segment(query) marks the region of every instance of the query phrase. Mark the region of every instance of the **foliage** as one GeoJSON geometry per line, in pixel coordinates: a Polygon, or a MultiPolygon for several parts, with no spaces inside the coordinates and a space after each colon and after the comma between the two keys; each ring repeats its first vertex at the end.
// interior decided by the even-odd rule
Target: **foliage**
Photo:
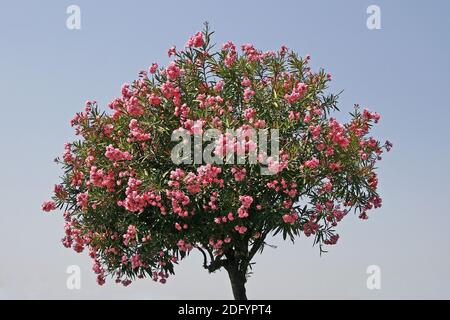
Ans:
{"type": "MultiPolygon", "coordinates": [[[[375,166],[384,150],[392,147],[388,141],[384,145],[369,135],[369,130],[380,118],[378,114],[356,106],[348,123],[340,123],[330,115],[337,110],[338,95],[325,93],[332,76],[321,70],[314,73],[309,66],[310,56],[303,58],[283,46],[278,52],[261,52],[249,44],[243,45],[241,54],[231,41],[215,52],[211,39],[212,33],[206,24],[204,31],[191,37],[183,50],[170,49],[168,54],[174,58],[165,69],[154,64],[130,85],[123,85],[121,96],[110,103],[111,113],[101,112],[95,102],[87,102],[84,112],[78,113],[72,121],[80,140],[66,144],[64,156],[56,161],[63,167],[62,183],[56,185],[53,200],[44,203],[43,210],[63,209],[66,223],[63,245],[78,252],[88,249],[94,263],[93,269],[98,275],[98,283],[103,284],[108,274],[126,286],[136,278],[149,277],[164,283],[176,264],[196,247],[204,255],[204,267],[212,272],[222,267],[228,268],[232,266],[245,273],[256,253],[264,248],[267,236],[279,234],[292,240],[303,234],[320,246],[335,244],[339,237],[334,228],[350,211],[355,210],[361,219],[367,219],[367,210],[382,206],[377,190],[378,181],[375,166]],[[273,175],[261,175],[262,164],[175,164],[170,158],[175,142],[171,140],[172,133],[181,127],[195,135],[210,128],[220,129],[277,128],[279,132],[280,159],[268,163],[273,175]]],[[[238,152],[236,141],[223,135],[220,141],[222,145],[238,152]]],[[[244,150],[250,149],[254,141],[246,140],[244,150]]]]}

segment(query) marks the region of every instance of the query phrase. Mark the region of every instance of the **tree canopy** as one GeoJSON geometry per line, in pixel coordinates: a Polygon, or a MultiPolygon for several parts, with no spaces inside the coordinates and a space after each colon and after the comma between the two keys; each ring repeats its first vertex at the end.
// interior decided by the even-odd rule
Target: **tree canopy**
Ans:
{"type": "Polygon", "coordinates": [[[66,144],[63,156],[56,160],[63,168],[62,182],[55,186],[53,200],[43,203],[43,211],[63,209],[65,221],[63,245],[78,252],[88,249],[99,284],[104,284],[106,276],[113,276],[117,282],[128,285],[136,278],[149,277],[162,283],[174,272],[174,267],[195,248],[203,254],[205,268],[211,273],[223,267],[228,271],[236,298],[246,298],[244,284],[254,255],[263,250],[269,236],[278,235],[291,240],[301,236],[311,237],[321,250],[338,242],[337,224],[353,210],[363,219],[367,219],[369,209],[381,207],[381,199],[377,192],[378,179],[375,170],[383,152],[393,146],[388,142],[382,144],[368,133],[373,125],[379,121],[380,115],[355,105],[348,123],[342,123],[332,116],[337,110],[338,95],[326,92],[332,76],[323,70],[315,72],[310,68],[310,56],[301,57],[284,46],[277,51],[262,52],[250,44],[241,45],[240,52],[234,43],[228,42],[216,50],[211,38],[213,34],[206,25],[204,31],[194,34],[180,51],[173,46],[168,52],[171,61],[165,68],[153,63],[148,70],[140,72],[137,80],[122,86],[121,95],[109,104],[110,111],[102,111],[95,101],[88,101],[83,112],[77,113],[71,123],[80,139],[66,144]],[[193,137],[202,135],[209,129],[219,130],[218,138],[210,142],[214,158],[224,159],[230,154],[243,157],[246,162],[199,163],[187,158],[180,162],[173,162],[173,148],[181,141],[174,141],[173,133],[182,131],[193,137]],[[260,147],[252,135],[246,135],[243,139],[226,133],[230,128],[242,136],[252,130],[267,132],[276,129],[278,153],[272,156],[260,147]],[[258,161],[248,161],[252,151],[258,161]]]}

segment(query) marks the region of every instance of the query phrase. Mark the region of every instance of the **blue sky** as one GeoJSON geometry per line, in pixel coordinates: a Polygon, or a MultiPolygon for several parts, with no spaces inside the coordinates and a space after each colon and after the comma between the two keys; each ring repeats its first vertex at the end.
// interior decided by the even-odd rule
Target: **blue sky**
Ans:
{"type": "Polygon", "coordinates": [[[375,132],[379,138],[393,140],[394,148],[380,164],[379,175],[383,207],[373,213],[367,222],[348,216],[340,227],[341,241],[321,258],[309,239],[302,238],[294,245],[274,239],[277,249],[266,249],[263,256],[257,257],[254,272],[248,283],[248,295],[252,298],[370,298],[450,298],[450,234],[446,228],[450,223],[448,204],[450,170],[448,121],[450,114],[448,93],[450,69],[449,2],[358,0],[334,1],[120,1],[5,1],[0,2],[0,86],[2,119],[0,129],[2,155],[0,159],[1,174],[0,245],[0,298],[144,298],[154,299],[177,298],[232,298],[225,272],[209,275],[201,267],[201,258],[195,254],[180,265],[176,275],[163,286],[144,279],[125,289],[109,281],[103,288],[96,285],[89,258],[63,248],[59,241],[63,234],[63,219],[59,214],[47,215],[40,212],[40,205],[48,196],[61,171],[51,160],[62,152],[64,142],[72,140],[74,134],[68,123],[74,113],[80,110],[87,99],[97,100],[103,106],[119,94],[121,84],[135,79],[139,70],[146,69],[152,62],[167,63],[166,51],[171,45],[183,46],[190,35],[201,29],[204,21],[209,21],[215,32],[218,45],[230,39],[239,44],[250,42],[262,50],[278,49],[282,43],[303,55],[311,53],[314,68],[322,67],[333,74],[332,91],[344,90],[340,104],[341,110],[347,113],[355,102],[381,113],[382,119],[375,132]],[[66,8],[72,3],[81,7],[81,30],[66,29],[66,8]],[[82,290],[68,290],[66,268],[70,265],[79,265],[82,271],[82,290]],[[381,9],[381,30],[368,30],[366,7],[376,3],[381,9]],[[368,290],[366,268],[370,265],[379,265],[381,272],[382,286],[380,290],[368,290]]]}

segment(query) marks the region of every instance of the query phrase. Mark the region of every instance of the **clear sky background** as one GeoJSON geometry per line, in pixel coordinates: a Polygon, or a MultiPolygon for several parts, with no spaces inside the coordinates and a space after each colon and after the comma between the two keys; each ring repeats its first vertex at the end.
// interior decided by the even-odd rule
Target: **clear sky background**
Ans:
{"type": "Polygon", "coordinates": [[[195,252],[177,268],[177,274],[164,285],[141,279],[126,289],[110,280],[102,287],[97,286],[87,253],[79,254],[62,246],[63,218],[59,213],[45,214],[40,211],[41,202],[49,197],[61,171],[51,160],[62,153],[64,143],[74,138],[68,122],[88,98],[98,100],[102,106],[120,94],[120,84],[134,80],[139,70],[146,69],[154,60],[164,65],[167,61],[166,49],[175,44],[181,48],[190,35],[202,29],[202,23],[207,20],[215,31],[217,44],[231,39],[237,44],[251,42],[263,50],[277,50],[283,43],[302,55],[311,54],[314,67],[323,67],[333,75],[333,91],[344,89],[340,105],[342,112],[350,111],[355,102],[381,113],[382,119],[375,132],[377,137],[393,140],[394,148],[380,163],[379,177],[383,208],[372,212],[369,221],[361,221],[355,216],[348,216],[339,227],[341,240],[320,258],[318,248],[312,246],[312,239],[300,238],[294,245],[273,239],[278,249],[267,248],[262,256],[257,257],[254,272],[247,285],[248,297],[257,299],[356,298],[450,298],[450,188],[449,151],[450,1],[405,1],[357,0],[335,1],[84,1],[1,1],[0,5],[0,179],[0,298],[120,298],[163,299],[232,298],[226,272],[209,275],[201,266],[201,257],[195,252]],[[81,7],[81,30],[66,29],[66,8],[73,3],[81,7]],[[83,285],[80,290],[68,290],[66,268],[70,265],[80,265],[83,285]],[[380,5],[382,30],[370,30],[366,27],[367,7],[372,4],[380,5]],[[369,290],[366,286],[368,265],[378,265],[381,271],[381,290],[369,290]]]}

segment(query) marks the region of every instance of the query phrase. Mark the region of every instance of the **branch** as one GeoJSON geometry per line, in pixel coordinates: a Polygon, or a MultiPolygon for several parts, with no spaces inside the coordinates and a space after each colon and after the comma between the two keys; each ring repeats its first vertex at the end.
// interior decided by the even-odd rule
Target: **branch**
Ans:
{"type": "Polygon", "coordinates": [[[228,260],[226,259],[221,259],[221,257],[215,257],[217,258],[213,260],[207,268],[210,273],[215,272],[215,271],[221,269],[219,268],[225,267],[225,269],[228,264],[228,260]]]}
{"type": "Polygon", "coordinates": [[[212,251],[208,248],[204,246],[202,249],[202,247],[197,245],[196,248],[202,253],[203,257],[203,267],[208,270],[208,272],[212,273],[219,269],[228,265],[228,260],[226,259],[221,259],[220,255],[214,258],[212,251]],[[208,252],[209,255],[211,260],[210,261],[208,265],[208,260],[206,252],[208,252]]]}
{"type": "Polygon", "coordinates": [[[211,261],[215,260],[214,259],[214,256],[212,250],[210,249],[206,246],[203,247],[207,250],[207,251],[209,254],[211,261]]]}
{"type": "Polygon", "coordinates": [[[205,252],[200,246],[196,246],[196,247],[202,254],[204,259],[203,266],[206,269],[208,269],[207,257],[205,252]]]}
{"type": "Polygon", "coordinates": [[[248,265],[251,261],[260,248],[265,244],[265,239],[267,235],[267,233],[264,233],[261,237],[255,240],[246,258],[247,259],[244,259],[242,265],[241,263],[241,268],[245,268],[245,271],[248,265]]]}

